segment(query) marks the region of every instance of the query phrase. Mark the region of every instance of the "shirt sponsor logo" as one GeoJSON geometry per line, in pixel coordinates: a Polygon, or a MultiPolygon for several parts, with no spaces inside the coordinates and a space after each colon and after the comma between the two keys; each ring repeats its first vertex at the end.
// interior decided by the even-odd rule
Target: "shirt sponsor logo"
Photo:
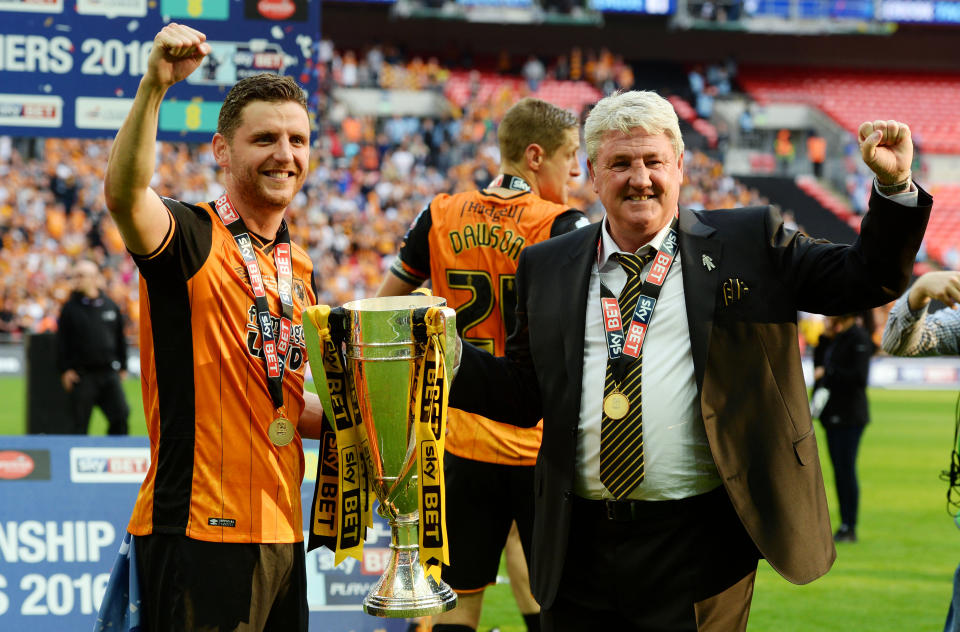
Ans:
{"type": "Polygon", "coordinates": [[[75,124],[77,128],[86,129],[118,130],[125,119],[133,103],[133,99],[77,97],[75,101],[75,124]]]}
{"type": "Polygon", "coordinates": [[[58,96],[24,95],[12,94],[0,94],[0,125],[27,127],[60,127],[62,122],[63,100],[58,96]]]}
{"type": "Polygon", "coordinates": [[[75,447],[70,449],[70,478],[73,483],[139,483],[143,481],[150,465],[150,454],[148,448],[75,447]]]}

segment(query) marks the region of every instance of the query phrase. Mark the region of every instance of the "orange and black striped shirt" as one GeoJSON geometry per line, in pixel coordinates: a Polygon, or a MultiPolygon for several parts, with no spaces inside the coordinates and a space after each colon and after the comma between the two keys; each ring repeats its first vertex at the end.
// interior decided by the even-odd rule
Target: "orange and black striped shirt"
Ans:
{"type": "MultiPolygon", "coordinates": [[[[514,278],[520,253],[526,246],[589,223],[582,212],[543,199],[528,191],[504,196],[486,189],[450,195],[440,194],[420,214],[407,233],[390,271],[401,279],[416,286],[431,279],[434,294],[445,298],[457,312],[457,328],[462,338],[496,355],[504,355],[506,337],[515,323],[516,294],[514,278]]],[[[484,462],[512,465],[534,465],[540,444],[543,426],[520,428],[456,409],[450,409],[445,449],[458,456],[484,462]]]]}
{"type": "MultiPolygon", "coordinates": [[[[139,493],[128,530],[135,535],[155,533],[181,534],[198,540],[243,543],[285,543],[302,541],[300,486],[305,468],[300,434],[287,446],[277,447],[268,439],[267,428],[276,415],[268,390],[253,292],[239,248],[210,204],[191,205],[164,198],[173,221],[163,244],[151,255],[134,257],[140,270],[140,337],[142,388],[152,461],[139,493]]],[[[306,354],[302,328],[302,309],[315,303],[312,262],[303,250],[292,244],[294,325],[283,378],[283,392],[287,418],[296,425],[303,407],[303,388],[306,354]]],[[[278,295],[276,265],[272,255],[273,243],[264,244],[251,232],[276,332],[281,306],[278,295]]]]}

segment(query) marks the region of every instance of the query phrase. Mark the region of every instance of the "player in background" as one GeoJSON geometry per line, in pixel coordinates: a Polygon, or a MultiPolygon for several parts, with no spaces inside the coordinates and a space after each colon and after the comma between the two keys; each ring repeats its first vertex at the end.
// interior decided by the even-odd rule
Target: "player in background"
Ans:
{"type": "MultiPolygon", "coordinates": [[[[504,353],[505,340],[513,326],[516,301],[514,278],[520,253],[525,247],[590,223],[581,211],[567,207],[568,182],[581,174],[578,158],[580,144],[578,119],[571,113],[539,99],[525,98],[508,110],[498,128],[501,163],[499,174],[487,188],[452,195],[438,194],[418,216],[402,241],[399,254],[376,295],[380,296],[406,295],[430,279],[435,295],[444,297],[457,312],[457,331],[466,340],[500,356],[504,353]]],[[[446,441],[445,470],[450,566],[443,566],[442,577],[458,594],[459,607],[433,618],[433,632],[463,632],[476,630],[480,617],[484,589],[495,581],[502,551],[515,521],[528,564],[533,520],[533,474],[543,427],[520,428],[450,408],[446,441]]],[[[511,573],[514,592],[529,630],[539,630],[539,607],[531,596],[527,572],[511,573]]],[[[516,569],[518,559],[509,562],[516,569]]]]}

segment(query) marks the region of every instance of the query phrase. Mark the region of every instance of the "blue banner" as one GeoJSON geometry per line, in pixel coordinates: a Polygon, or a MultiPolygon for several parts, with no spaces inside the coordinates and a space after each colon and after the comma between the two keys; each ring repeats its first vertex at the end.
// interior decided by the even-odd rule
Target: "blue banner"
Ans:
{"type": "Polygon", "coordinates": [[[188,25],[204,33],[213,51],[189,78],[170,89],[161,109],[159,137],[166,140],[209,141],[215,128],[220,104],[227,90],[240,78],[265,71],[294,76],[311,94],[315,92],[314,51],[319,40],[320,2],[304,0],[0,0],[0,134],[26,136],[113,137],[126,115],[144,71],[154,37],[170,20],[188,25]]]}
{"type": "MultiPolygon", "coordinates": [[[[145,437],[27,436],[0,436],[0,631],[58,632],[92,630],[113,563],[117,555],[140,484],[149,465],[149,446],[145,437]]],[[[328,632],[406,632],[406,620],[382,619],[362,613],[360,602],[380,577],[389,556],[390,528],[375,513],[374,528],[368,535],[362,561],[349,558],[334,568],[333,554],[323,549],[306,555],[310,629],[328,632]]],[[[303,507],[311,506],[318,451],[317,441],[305,441],[306,476],[301,492],[303,507]]]]}

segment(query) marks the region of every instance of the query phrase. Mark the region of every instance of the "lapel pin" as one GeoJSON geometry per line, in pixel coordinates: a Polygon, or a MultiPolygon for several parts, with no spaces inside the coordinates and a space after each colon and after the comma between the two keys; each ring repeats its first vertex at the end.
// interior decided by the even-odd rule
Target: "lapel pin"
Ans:
{"type": "Polygon", "coordinates": [[[715,265],[711,257],[707,254],[703,254],[701,259],[703,266],[708,270],[706,271],[711,271],[715,269],[715,265]]]}

